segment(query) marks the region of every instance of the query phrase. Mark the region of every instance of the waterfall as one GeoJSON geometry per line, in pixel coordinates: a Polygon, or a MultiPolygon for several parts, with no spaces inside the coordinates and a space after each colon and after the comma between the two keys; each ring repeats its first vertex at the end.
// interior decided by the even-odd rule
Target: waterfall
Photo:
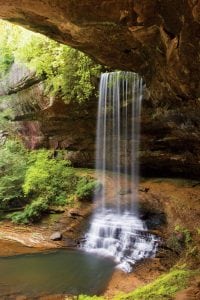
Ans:
{"type": "Polygon", "coordinates": [[[133,265],[139,260],[149,257],[153,257],[156,253],[157,243],[155,236],[149,234],[145,225],[138,216],[137,202],[138,196],[139,161],[138,154],[140,138],[140,125],[141,105],[143,94],[143,79],[136,74],[131,72],[114,72],[102,74],[100,83],[97,126],[96,139],[96,174],[103,186],[101,195],[96,194],[95,198],[97,206],[93,215],[88,233],[86,235],[86,241],[83,247],[87,251],[110,256],[114,258],[118,264],[118,267],[127,272],[131,271],[133,265]]]}

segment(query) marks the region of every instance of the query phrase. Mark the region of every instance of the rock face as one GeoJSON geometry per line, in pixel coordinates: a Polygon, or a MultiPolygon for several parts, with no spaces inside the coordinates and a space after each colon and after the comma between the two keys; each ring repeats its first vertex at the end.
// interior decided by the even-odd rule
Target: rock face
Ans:
{"type": "MultiPolygon", "coordinates": [[[[92,99],[86,103],[79,104],[75,101],[66,105],[61,99],[49,97],[44,94],[43,80],[38,78],[31,72],[23,66],[13,66],[9,74],[6,78],[6,85],[4,81],[0,82],[0,93],[5,99],[0,105],[0,110],[9,107],[12,111],[15,125],[26,144],[30,149],[44,147],[56,150],[61,149],[65,150],[66,155],[66,159],[70,159],[75,166],[84,167],[94,167],[94,160],[96,125],[97,99],[92,99]]],[[[143,102],[142,113],[140,159],[142,174],[147,175],[170,176],[174,175],[192,178],[198,178],[200,174],[200,102],[197,100],[188,99],[184,101],[180,100],[168,101],[167,104],[160,101],[154,101],[147,94],[143,102]]],[[[127,144],[132,142],[129,136],[127,144]]]]}
{"type": "Polygon", "coordinates": [[[57,241],[63,240],[62,239],[62,234],[59,232],[55,232],[50,236],[50,240],[57,241]]]}
{"type": "MultiPolygon", "coordinates": [[[[61,42],[72,46],[89,54],[98,61],[114,68],[138,72],[145,78],[147,86],[147,92],[143,106],[142,121],[141,168],[144,174],[172,175],[178,175],[190,177],[199,177],[200,171],[200,83],[199,79],[200,69],[200,61],[199,57],[200,47],[200,0],[180,0],[176,1],[168,0],[100,0],[66,1],[54,0],[4,1],[0,0],[0,17],[47,35],[61,42]]],[[[16,88],[9,84],[9,88],[5,92],[13,97],[12,105],[16,112],[15,120],[20,120],[20,130],[30,148],[36,148],[42,146],[67,149],[68,155],[74,163],[80,166],[92,166],[94,162],[94,150],[96,111],[96,99],[92,100],[83,106],[72,103],[68,105],[64,104],[60,99],[50,99],[43,94],[42,83],[29,74],[30,79],[28,84],[19,81],[16,88]]]]}
{"type": "Polygon", "coordinates": [[[189,178],[199,178],[200,156],[200,101],[188,99],[185,101],[176,101],[163,105],[161,102],[155,106],[153,100],[145,101],[143,103],[142,124],[141,128],[142,132],[141,143],[141,169],[145,174],[152,175],[171,176],[171,175],[188,177],[189,178]]]}
{"type": "MultiPolygon", "coordinates": [[[[29,70],[24,64],[14,64],[11,68],[8,75],[4,79],[0,81],[0,111],[7,109],[12,112],[12,116],[15,127],[29,149],[35,149],[43,147],[50,148],[55,150],[62,149],[66,149],[66,159],[70,159],[75,166],[83,166],[94,167],[94,157],[96,117],[96,99],[92,99],[86,103],[80,104],[76,101],[74,103],[66,104],[59,98],[47,96],[44,91],[44,83],[43,78],[38,78],[34,72],[29,70]]],[[[5,133],[0,134],[0,140],[5,140],[5,133]]]]}
{"type": "Polygon", "coordinates": [[[19,0],[11,1],[0,0],[0,17],[47,35],[61,42],[77,48],[89,54],[101,63],[120,69],[136,71],[144,76],[150,91],[152,99],[166,102],[170,99],[197,99],[200,93],[199,78],[200,61],[199,57],[200,43],[200,0],[179,0],[175,1],[169,0],[101,0],[63,1],[57,0],[51,1],[47,0],[23,1],[19,0]]]}

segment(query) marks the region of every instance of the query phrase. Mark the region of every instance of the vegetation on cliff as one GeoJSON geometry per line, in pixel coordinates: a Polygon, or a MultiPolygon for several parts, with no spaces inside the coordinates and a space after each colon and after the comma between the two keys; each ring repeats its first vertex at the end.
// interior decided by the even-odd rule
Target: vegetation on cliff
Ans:
{"type": "MultiPolygon", "coordinates": [[[[51,206],[56,206],[72,204],[77,199],[83,200],[87,199],[91,199],[93,192],[96,187],[96,182],[89,177],[77,175],[75,169],[72,168],[69,161],[64,160],[61,152],[54,153],[46,150],[30,151],[26,150],[19,140],[15,138],[16,133],[12,130],[11,113],[5,105],[5,101],[12,101],[12,96],[0,96],[0,132],[6,135],[6,140],[0,141],[0,210],[20,210],[6,216],[16,222],[28,223],[38,221],[45,212],[49,210],[51,206]]],[[[56,42],[40,34],[36,34],[18,26],[0,20],[0,28],[1,32],[0,41],[0,81],[7,83],[7,79],[9,76],[9,71],[13,63],[26,65],[39,79],[44,82],[45,92],[48,96],[58,97],[67,102],[71,101],[78,102],[88,101],[91,97],[95,95],[99,76],[103,66],[98,65],[82,52],[76,50],[56,42]]],[[[14,89],[11,93],[16,93],[14,89]]]]}
{"type": "Polygon", "coordinates": [[[17,223],[26,223],[38,221],[42,217],[43,213],[48,211],[51,206],[73,205],[74,201],[87,199],[90,200],[97,185],[96,181],[86,175],[83,176],[77,173],[75,169],[70,166],[70,162],[63,159],[62,154],[58,152],[56,157],[53,152],[48,150],[41,150],[29,152],[24,147],[19,141],[12,140],[8,140],[5,144],[0,147],[0,209],[6,211],[18,209],[22,209],[18,212],[11,213],[5,217],[10,218],[17,223]]]}
{"type": "Polygon", "coordinates": [[[58,43],[42,35],[31,32],[22,28],[0,20],[0,29],[2,33],[0,39],[0,78],[4,78],[6,74],[13,62],[24,63],[31,69],[36,71],[37,76],[45,80],[46,93],[55,96],[59,94],[65,101],[75,101],[82,102],[87,100],[96,93],[96,88],[100,74],[103,68],[86,55],[83,53],[67,46],[58,43]]]}
{"type": "Polygon", "coordinates": [[[27,151],[20,143],[10,140],[5,143],[4,145],[0,147],[0,208],[5,209],[11,206],[18,206],[18,204],[23,202],[24,197],[22,187],[24,180],[26,171],[28,167],[27,160],[27,151]]]}

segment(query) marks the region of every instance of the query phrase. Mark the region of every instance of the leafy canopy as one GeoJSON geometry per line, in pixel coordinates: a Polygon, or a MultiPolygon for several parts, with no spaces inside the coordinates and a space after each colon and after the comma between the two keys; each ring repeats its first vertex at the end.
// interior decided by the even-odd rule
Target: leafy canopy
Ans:
{"type": "Polygon", "coordinates": [[[103,67],[97,64],[85,54],[69,47],[58,43],[40,34],[36,34],[18,26],[10,24],[0,20],[0,30],[2,34],[0,37],[0,77],[3,77],[13,62],[19,62],[26,63],[29,68],[34,69],[39,77],[43,76],[45,79],[46,93],[54,96],[58,94],[66,101],[75,101],[82,102],[88,100],[95,92],[98,80],[96,79],[99,77],[103,67]]]}

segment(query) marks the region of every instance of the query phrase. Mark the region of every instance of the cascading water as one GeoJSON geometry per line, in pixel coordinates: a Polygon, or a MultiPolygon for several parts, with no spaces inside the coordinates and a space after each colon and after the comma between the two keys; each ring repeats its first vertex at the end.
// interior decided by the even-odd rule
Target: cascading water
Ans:
{"type": "Polygon", "coordinates": [[[157,239],[152,235],[148,233],[145,225],[138,216],[137,204],[138,192],[138,156],[140,129],[140,120],[141,104],[143,93],[143,82],[141,77],[134,73],[130,72],[114,72],[101,75],[98,111],[96,146],[96,168],[97,176],[103,185],[101,196],[98,196],[97,207],[92,218],[89,230],[86,236],[86,241],[83,247],[86,251],[95,252],[102,255],[108,255],[114,257],[120,268],[127,272],[130,272],[134,263],[141,259],[154,256],[157,248],[157,239]],[[110,191],[110,182],[112,182],[112,191],[110,191]]]}

